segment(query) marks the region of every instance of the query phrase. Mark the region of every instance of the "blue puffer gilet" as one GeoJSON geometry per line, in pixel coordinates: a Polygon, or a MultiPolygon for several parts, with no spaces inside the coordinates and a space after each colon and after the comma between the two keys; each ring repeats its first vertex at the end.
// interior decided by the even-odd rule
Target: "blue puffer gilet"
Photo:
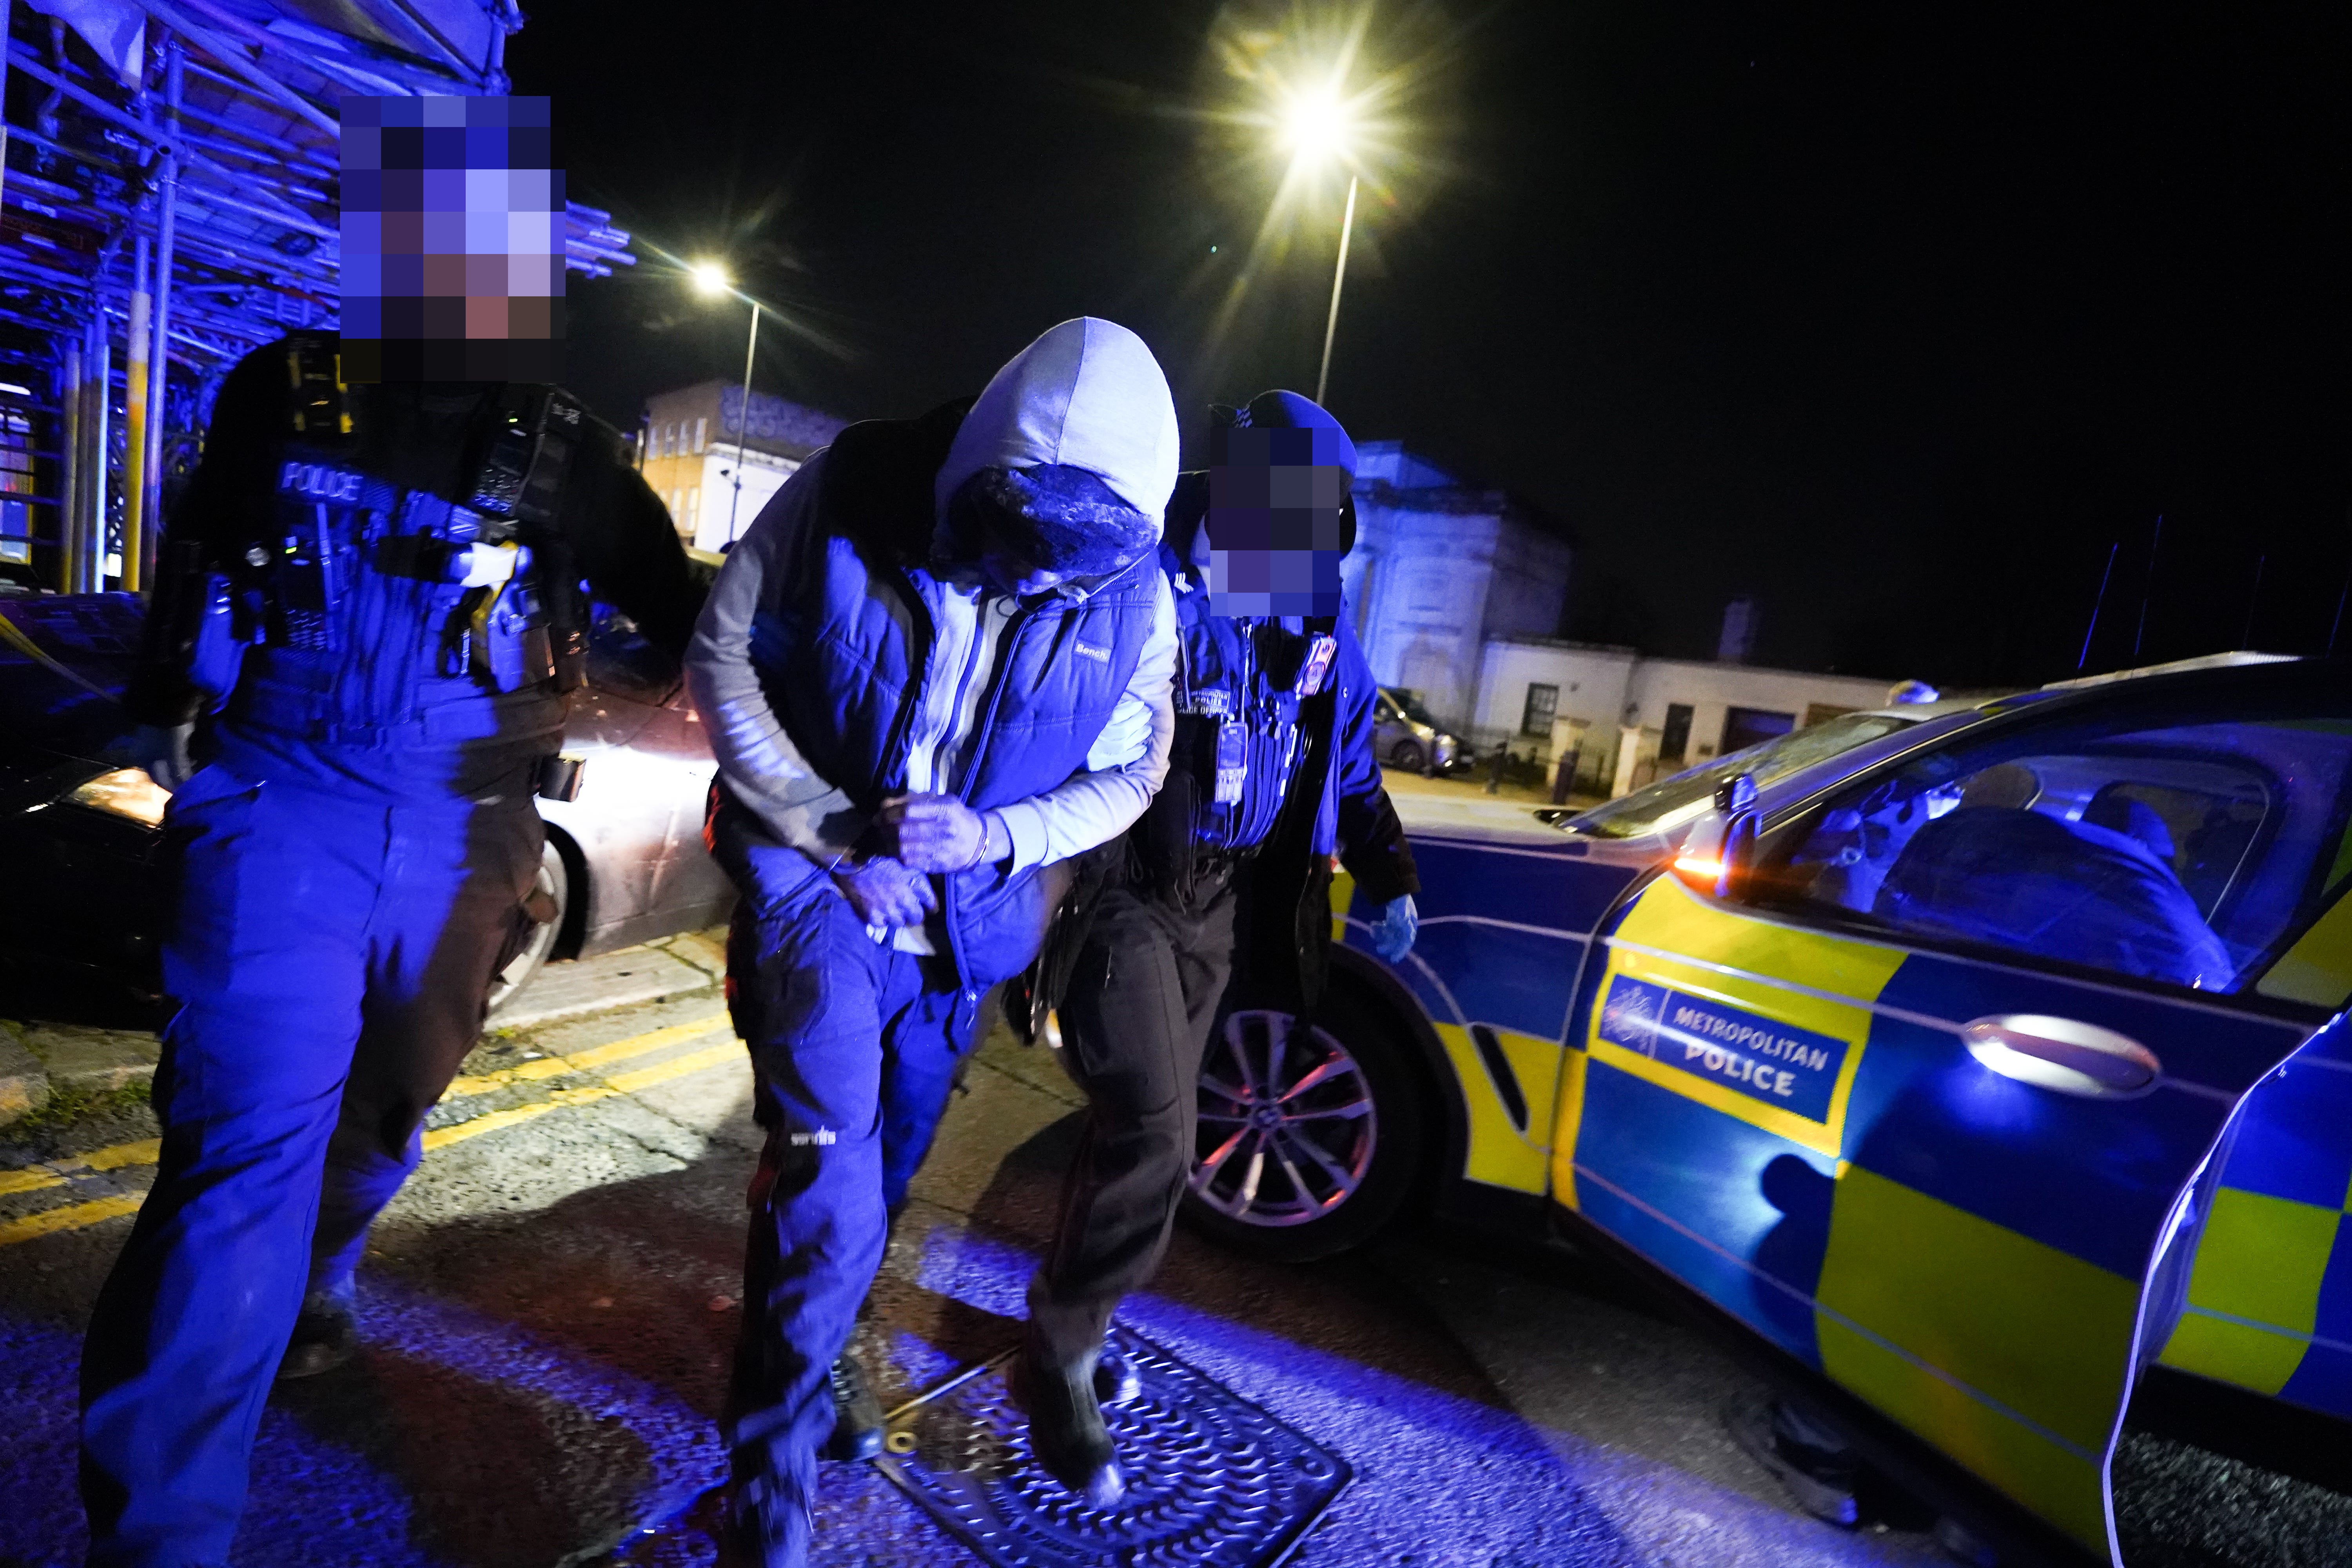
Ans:
{"type": "MultiPolygon", "coordinates": [[[[772,705],[808,763],[868,814],[905,787],[908,736],[920,704],[932,630],[920,586],[934,521],[929,483],[955,428],[958,415],[945,409],[917,422],[873,422],[850,427],[823,455],[821,525],[799,535],[784,579],[802,586],[784,614],[761,616],[752,628],[752,657],[772,705]]],[[[1134,674],[1152,626],[1159,563],[1150,553],[1120,574],[1060,590],[1026,604],[1006,631],[975,717],[975,737],[945,790],[982,811],[1046,792],[1078,772],[1134,674]]],[[[975,990],[1018,972],[1033,962],[1066,879],[1046,867],[1009,874],[999,862],[934,879],[960,983],[975,990]]]]}

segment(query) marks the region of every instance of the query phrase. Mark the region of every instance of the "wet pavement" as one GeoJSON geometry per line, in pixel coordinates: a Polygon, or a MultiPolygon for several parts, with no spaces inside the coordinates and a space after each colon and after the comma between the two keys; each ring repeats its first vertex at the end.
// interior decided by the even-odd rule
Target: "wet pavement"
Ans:
{"type": "MultiPolygon", "coordinates": [[[[748,1069],[713,989],[703,989],[491,1036],[429,1123],[427,1162],[378,1228],[362,1279],[365,1352],[348,1368],[278,1390],[263,1427],[238,1564],[688,1565],[714,1559],[693,1505],[722,1469],[714,1423],[739,1314],[743,1187],[754,1160],[748,1069]]],[[[1250,1263],[1180,1232],[1161,1280],[1121,1316],[1125,1327],[1353,1471],[1297,1544],[1294,1563],[1454,1568],[1797,1568],[1946,1562],[1924,1533],[1894,1530],[1844,1533],[1804,1518],[1725,1434],[1723,1411],[1761,1392],[1706,1342],[1600,1281],[1416,1234],[1309,1268],[1250,1263]]],[[[1050,1056],[997,1035],[981,1051],[891,1247],[859,1341],[887,1406],[898,1405],[1010,1347],[1075,1130],[1078,1097],[1050,1056]]],[[[116,1107],[101,1119],[28,1133],[0,1127],[0,1568],[78,1563],[83,1533],[72,1487],[73,1374],[79,1327],[148,1177],[154,1128],[142,1110],[116,1107]]],[[[2158,1499],[2137,1564],[2330,1562],[2337,1498],[2145,1442],[2136,1451],[2158,1499]]],[[[958,1565],[976,1558],[872,1466],[825,1466],[819,1563],[958,1565]]]]}

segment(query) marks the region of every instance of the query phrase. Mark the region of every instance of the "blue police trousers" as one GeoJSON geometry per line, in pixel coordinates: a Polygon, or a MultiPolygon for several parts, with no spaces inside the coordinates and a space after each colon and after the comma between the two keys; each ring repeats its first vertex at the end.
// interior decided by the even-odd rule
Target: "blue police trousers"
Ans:
{"type": "Polygon", "coordinates": [[[872,937],[827,875],[803,855],[766,838],[739,805],[722,801],[711,816],[711,847],[741,891],[730,932],[728,988],[735,1026],[751,1048],[764,1150],[751,1188],[743,1320],[723,1426],[739,1508],[772,1517],[763,1533],[782,1538],[782,1512],[808,1506],[817,1454],[835,1422],[826,1373],[845,1345],[885,1249],[888,1222],[929,1148],[951,1091],[958,1062],[972,1042],[979,998],[958,986],[945,960],[901,952],[872,937]]]}
{"type": "Polygon", "coordinates": [[[418,1128],[477,1037],[495,963],[513,934],[541,853],[542,829],[530,800],[395,802],[378,795],[254,783],[214,765],[175,794],[165,822],[166,852],[177,858],[178,892],[163,953],[164,986],[179,1006],[165,1032],[153,1100],[164,1132],[155,1183],[96,1305],[82,1360],[82,1489],[92,1532],[89,1563],[110,1568],[177,1568],[224,1563],[246,1498],[248,1457],[260,1414],[306,1290],[346,1282],[363,1247],[367,1226],[418,1163],[418,1128]]]}

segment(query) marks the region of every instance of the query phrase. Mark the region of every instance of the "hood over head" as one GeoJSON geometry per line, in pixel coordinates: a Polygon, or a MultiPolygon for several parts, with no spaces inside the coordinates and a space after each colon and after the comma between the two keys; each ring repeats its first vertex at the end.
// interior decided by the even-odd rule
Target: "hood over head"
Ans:
{"type": "Polygon", "coordinates": [[[944,521],[950,498],[982,468],[1076,468],[1097,476],[1116,496],[1157,525],[1174,485],[1180,442],[1173,401],[1163,373],[1141,339],[1126,328],[1097,318],[1078,318],[1052,327],[1005,364],[992,379],[964,419],[934,483],[935,516],[944,521]]]}

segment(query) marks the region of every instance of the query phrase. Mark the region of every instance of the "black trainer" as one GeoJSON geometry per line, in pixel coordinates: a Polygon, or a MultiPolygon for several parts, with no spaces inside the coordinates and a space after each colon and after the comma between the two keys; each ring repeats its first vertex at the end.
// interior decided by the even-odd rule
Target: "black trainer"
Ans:
{"type": "Polygon", "coordinates": [[[856,1357],[845,1351],[829,1370],[829,1382],[836,1415],[835,1426],[821,1455],[827,1459],[845,1462],[870,1461],[884,1452],[885,1436],[885,1415],[856,1357]]]}
{"type": "Polygon", "coordinates": [[[1738,1445],[1774,1476],[1806,1513],[1843,1529],[1856,1529],[1861,1518],[1856,1494],[1859,1468],[1853,1454],[1837,1436],[1797,1407],[1777,1401],[1766,1406],[1745,1401],[1727,1414],[1726,1424],[1738,1445]]]}
{"type": "Polygon", "coordinates": [[[1130,1404],[1140,1396],[1142,1384],[1139,1370],[1114,1347],[1107,1343],[1097,1358],[1093,1382],[1097,1403],[1104,1407],[1118,1407],[1130,1404]]]}
{"type": "Polygon", "coordinates": [[[1010,1369],[1007,1382],[1013,1399],[1028,1415],[1032,1450],[1045,1469],[1089,1508],[1103,1512],[1118,1507],[1127,1487],[1102,1411],[1097,1391],[1099,1352],[1089,1352],[1075,1365],[1065,1368],[1045,1366],[1025,1344],[1010,1369]]]}
{"type": "Polygon", "coordinates": [[[332,1370],[352,1360],[361,1346],[356,1326],[352,1289],[348,1282],[341,1286],[314,1289],[307,1294],[277,1375],[279,1382],[312,1377],[332,1370]]]}

